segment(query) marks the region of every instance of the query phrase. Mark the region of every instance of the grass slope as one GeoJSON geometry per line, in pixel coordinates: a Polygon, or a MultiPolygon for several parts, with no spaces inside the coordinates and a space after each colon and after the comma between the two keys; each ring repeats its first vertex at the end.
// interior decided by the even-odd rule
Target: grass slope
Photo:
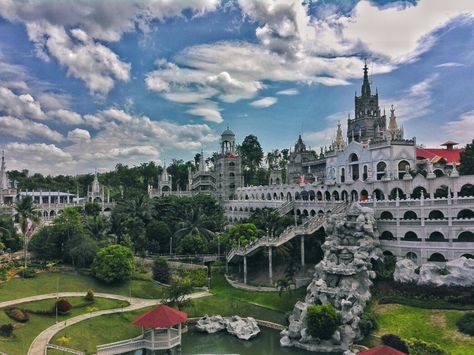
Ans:
{"type": "Polygon", "coordinates": [[[148,298],[161,298],[163,287],[149,281],[137,280],[132,280],[119,284],[115,284],[111,285],[100,282],[92,277],[75,273],[49,273],[45,272],[37,275],[37,277],[29,279],[15,278],[7,282],[0,284],[0,302],[10,300],[36,295],[51,293],[57,292],[58,279],[59,281],[59,292],[85,292],[89,289],[93,289],[96,292],[101,292],[128,296],[131,288],[131,293],[133,297],[148,298]]]}
{"type": "Polygon", "coordinates": [[[380,336],[384,334],[391,333],[396,334],[405,339],[412,338],[417,338],[429,342],[436,343],[451,354],[456,355],[474,354],[474,337],[470,337],[459,332],[455,323],[465,312],[454,310],[428,309],[417,308],[410,306],[395,304],[385,304],[381,305],[373,305],[372,308],[376,315],[379,323],[379,328],[375,336],[380,336]]]}
{"type": "MultiPolygon", "coordinates": [[[[0,337],[0,350],[12,355],[22,355],[26,354],[32,341],[38,335],[45,329],[55,323],[55,316],[50,316],[38,315],[29,313],[30,319],[27,323],[17,323],[10,319],[5,313],[2,308],[0,311],[0,324],[11,323],[15,326],[14,335],[9,338],[0,337]]],[[[122,301],[98,298],[96,297],[94,302],[91,306],[98,308],[100,310],[104,309],[119,308],[128,304],[122,301]]],[[[33,310],[47,310],[53,308],[55,300],[45,300],[21,304],[17,307],[33,310]]],[[[63,316],[59,315],[57,320],[61,322],[70,318],[87,312],[87,307],[82,307],[78,308],[73,308],[69,314],[63,316]]],[[[78,297],[74,298],[67,298],[72,305],[84,304],[84,299],[78,297]]]]}

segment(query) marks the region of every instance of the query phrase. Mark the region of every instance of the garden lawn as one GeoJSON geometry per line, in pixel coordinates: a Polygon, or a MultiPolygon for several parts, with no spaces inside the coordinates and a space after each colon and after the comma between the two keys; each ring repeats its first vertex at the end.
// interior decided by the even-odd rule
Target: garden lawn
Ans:
{"type": "MultiPolygon", "coordinates": [[[[30,320],[25,323],[19,323],[15,322],[6,315],[2,308],[0,311],[0,324],[12,323],[15,327],[12,337],[8,338],[0,337],[0,350],[12,355],[22,355],[26,354],[32,341],[38,335],[44,330],[55,323],[55,316],[39,315],[29,313],[30,320]]],[[[128,305],[128,303],[123,301],[99,298],[96,297],[93,304],[76,308],[73,307],[69,314],[65,315],[59,315],[57,319],[61,322],[67,319],[87,312],[89,307],[95,307],[99,310],[105,309],[118,308],[128,305]]],[[[37,311],[52,309],[56,299],[51,299],[21,304],[16,307],[37,311]]],[[[73,306],[78,306],[86,304],[83,297],[68,298],[68,300],[73,306]]]]}
{"type": "Polygon", "coordinates": [[[474,338],[463,334],[458,331],[456,326],[456,322],[464,313],[463,311],[434,309],[425,309],[396,304],[380,304],[371,306],[378,319],[379,327],[375,335],[380,336],[388,333],[392,333],[397,335],[404,339],[417,338],[429,342],[435,343],[453,355],[457,355],[474,354],[474,338]]]}
{"type": "Polygon", "coordinates": [[[96,292],[101,292],[129,296],[130,288],[132,297],[147,298],[161,298],[163,287],[150,281],[138,280],[132,280],[124,282],[120,284],[106,284],[101,282],[90,276],[73,273],[53,273],[46,272],[38,274],[36,278],[14,278],[11,280],[0,284],[0,301],[12,300],[35,295],[54,293],[57,291],[58,279],[59,281],[59,292],[86,292],[89,288],[96,292]]]}
{"type": "Polygon", "coordinates": [[[283,313],[285,313],[292,310],[297,301],[304,299],[306,293],[306,289],[305,287],[294,290],[290,293],[286,290],[280,297],[278,291],[272,292],[258,292],[236,289],[229,284],[222,272],[213,272],[212,278],[211,291],[215,295],[229,300],[230,301],[237,300],[253,304],[273,310],[283,313]]]}

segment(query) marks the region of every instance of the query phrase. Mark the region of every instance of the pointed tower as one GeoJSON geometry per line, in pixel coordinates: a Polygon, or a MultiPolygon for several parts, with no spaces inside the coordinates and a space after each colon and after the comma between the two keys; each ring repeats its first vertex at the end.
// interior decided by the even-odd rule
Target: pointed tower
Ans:
{"type": "Polygon", "coordinates": [[[345,144],[342,131],[340,122],[338,122],[338,125],[336,133],[336,137],[334,143],[334,145],[335,149],[339,151],[344,149],[345,145],[345,144]]]}
{"type": "Polygon", "coordinates": [[[387,137],[391,140],[399,140],[403,139],[403,133],[402,129],[399,129],[397,123],[394,106],[392,105],[390,110],[389,125],[388,123],[387,133],[387,137]]]}
{"type": "Polygon", "coordinates": [[[379,132],[385,130],[386,124],[386,116],[381,114],[378,101],[378,91],[372,96],[371,89],[371,84],[369,79],[367,63],[365,63],[363,70],[363,80],[361,88],[361,95],[357,97],[357,92],[354,99],[355,103],[355,118],[353,119],[348,118],[348,122],[347,137],[349,142],[354,140],[360,142],[368,141],[370,139],[374,139],[379,138],[380,134],[379,132]]]}
{"type": "Polygon", "coordinates": [[[3,190],[8,190],[9,186],[9,183],[7,175],[6,166],[5,162],[4,151],[2,150],[1,166],[0,175],[0,189],[3,190]]]}
{"type": "Polygon", "coordinates": [[[242,186],[242,177],[241,158],[237,153],[235,149],[235,133],[228,128],[221,134],[221,153],[217,157],[215,173],[216,185],[216,193],[219,200],[224,200],[233,199],[236,189],[242,186]]]}
{"type": "Polygon", "coordinates": [[[171,194],[172,190],[172,178],[167,171],[166,164],[164,164],[163,171],[158,177],[158,184],[157,188],[160,196],[167,196],[171,194]]]}

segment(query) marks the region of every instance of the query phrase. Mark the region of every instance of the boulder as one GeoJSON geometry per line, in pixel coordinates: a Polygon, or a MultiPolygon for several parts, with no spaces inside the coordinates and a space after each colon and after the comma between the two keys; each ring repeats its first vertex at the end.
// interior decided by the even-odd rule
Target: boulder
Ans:
{"type": "Polygon", "coordinates": [[[196,328],[201,331],[206,332],[210,334],[226,329],[227,322],[222,316],[218,315],[210,317],[206,314],[205,316],[199,319],[196,325],[196,328]]]}
{"type": "Polygon", "coordinates": [[[418,267],[416,263],[409,259],[401,259],[396,262],[395,270],[393,276],[395,281],[405,283],[415,283],[419,280],[419,275],[415,271],[418,267]]]}
{"type": "Polygon", "coordinates": [[[247,340],[257,335],[260,331],[260,330],[255,319],[251,317],[246,318],[242,318],[238,316],[233,316],[227,323],[226,328],[228,333],[236,336],[240,339],[247,340]]]}
{"type": "Polygon", "coordinates": [[[444,265],[429,263],[423,264],[420,269],[420,273],[418,281],[418,284],[422,285],[449,286],[460,286],[469,287],[474,286],[474,259],[469,259],[462,257],[445,263],[444,265]]]}

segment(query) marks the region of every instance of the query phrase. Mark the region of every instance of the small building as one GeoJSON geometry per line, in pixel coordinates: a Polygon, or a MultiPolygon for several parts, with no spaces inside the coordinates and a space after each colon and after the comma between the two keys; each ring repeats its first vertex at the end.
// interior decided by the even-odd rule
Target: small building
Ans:
{"type": "Polygon", "coordinates": [[[181,335],[182,333],[181,324],[187,320],[187,314],[165,305],[159,305],[153,309],[136,317],[133,324],[142,328],[142,334],[135,338],[97,346],[97,355],[109,355],[124,354],[139,350],[151,351],[160,350],[167,350],[181,345],[181,335]]]}

